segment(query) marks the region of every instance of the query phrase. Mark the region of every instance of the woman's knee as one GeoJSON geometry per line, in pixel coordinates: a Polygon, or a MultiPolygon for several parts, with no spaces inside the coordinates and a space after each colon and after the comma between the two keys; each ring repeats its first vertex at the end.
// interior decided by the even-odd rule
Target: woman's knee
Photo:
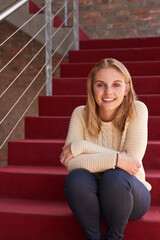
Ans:
{"type": "Polygon", "coordinates": [[[76,169],[72,171],[71,171],[68,175],[65,182],[65,192],[72,191],[70,192],[75,192],[79,193],[83,191],[83,192],[87,191],[85,192],[89,193],[89,191],[94,192],[98,191],[97,190],[97,180],[95,176],[87,170],[83,169],[76,169]]]}
{"type": "Polygon", "coordinates": [[[130,177],[132,177],[131,175],[126,172],[122,170],[117,168],[118,169],[112,169],[104,172],[104,173],[101,180],[101,188],[108,189],[110,189],[112,192],[115,188],[115,190],[123,190],[121,189],[131,190],[130,177]]]}

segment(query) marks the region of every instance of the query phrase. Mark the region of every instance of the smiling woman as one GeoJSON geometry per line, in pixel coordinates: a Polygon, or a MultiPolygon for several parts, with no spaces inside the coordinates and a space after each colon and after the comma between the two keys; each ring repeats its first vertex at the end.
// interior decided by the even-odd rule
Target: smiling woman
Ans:
{"type": "Polygon", "coordinates": [[[65,146],[63,148],[60,158],[61,163],[70,171],[65,183],[65,191],[66,199],[70,207],[83,229],[87,240],[101,240],[102,238],[99,221],[100,216],[104,216],[107,226],[106,240],[114,239],[122,240],[124,235],[123,232],[129,219],[138,219],[145,214],[150,205],[150,195],[149,191],[151,188],[150,184],[145,180],[145,174],[142,161],[146,149],[147,141],[147,128],[148,114],[147,107],[141,102],[136,100],[136,96],[134,91],[130,74],[124,65],[120,62],[114,59],[104,59],[95,65],[89,74],[88,79],[88,96],[86,106],[81,106],[76,108],[72,115],[65,146]]]}
{"type": "Polygon", "coordinates": [[[99,111],[99,115],[102,120],[102,121],[109,122],[107,121],[112,121],[115,116],[119,106],[120,106],[123,101],[124,98],[127,94],[129,90],[129,86],[125,83],[125,81],[124,77],[119,71],[112,67],[108,67],[110,68],[99,70],[95,75],[95,79],[93,85],[93,89],[95,100],[98,106],[99,111]]]}
{"type": "MultiPolygon", "coordinates": [[[[106,89],[110,90],[117,89],[117,91],[113,91],[122,95],[119,104],[117,102],[117,108],[113,112],[113,116],[110,117],[110,121],[113,120],[115,126],[122,131],[125,125],[126,119],[132,118],[135,114],[135,106],[136,94],[135,94],[130,74],[124,65],[120,62],[114,59],[103,59],[94,66],[89,75],[87,87],[88,87],[88,96],[86,108],[86,120],[88,131],[92,134],[96,136],[100,129],[101,125],[101,121],[99,121],[99,108],[98,103],[95,98],[96,98],[96,81],[101,80],[101,85],[103,82],[103,90],[106,89]],[[109,81],[107,86],[105,81],[109,81]]],[[[112,95],[109,93],[108,91],[108,95],[112,95]]]]}

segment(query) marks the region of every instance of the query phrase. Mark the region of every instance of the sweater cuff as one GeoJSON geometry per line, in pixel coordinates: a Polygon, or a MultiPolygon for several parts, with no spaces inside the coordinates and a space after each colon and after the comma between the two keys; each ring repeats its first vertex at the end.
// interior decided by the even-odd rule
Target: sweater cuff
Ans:
{"type": "Polygon", "coordinates": [[[80,147],[78,142],[73,142],[71,145],[71,150],[73,157],[75,157],[79,155],[80,155],[81,151],[81,147],[80,147]]]}

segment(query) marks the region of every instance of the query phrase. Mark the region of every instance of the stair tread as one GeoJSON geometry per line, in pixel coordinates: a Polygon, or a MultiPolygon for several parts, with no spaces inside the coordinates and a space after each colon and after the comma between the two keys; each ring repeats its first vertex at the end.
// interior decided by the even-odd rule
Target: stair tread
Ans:
{"type": "Polygon", "coordinates": [[[41,166],[43,167],[39,166],[16,166],[8,165],[8,166],[0,168],[0,173],[13,173],[11,174],[17,173],[34,174],[38,174],[53,175],[51,174],[58,175],[66,175],[68,173],[67,168],[66,170],[63,166],[61,167],[55,167],[41,166]]]}
{"type": "Polygon", "coordinates": [[[35,214],[40,215],[44,214],[46,215],[63,216],[70,215],[71,213],[71,211],[68,206],[67,203],[63,202],[46,201],[34,200],[16,199],[0,199],[0,213],[4,212],[7,213],[12,212],[22,214],[22,213],[29,214],[35,214]]]}
{"type": "MultiPolygon", "coordinates": [[[[20,166],[8,165],[8,166],[0,168],[0,173],[17,173],[40,174],[53,175],[51,174],[58,175],[65,175],[69,172],[68,171],[65,167],[61,166],[63,167],[45,166],[20,166]]],[[[147,169],[146,172],[147,177],[156,177],[160,178],[160,170],[154,169],[147,169]]]]}
{"type": "Polygon", "coordinates": [[[152,47],[140,47],[136,46],[138,47],[132,47],[134,48],[127,47],[123,49],[124,48],[110,48],[106,47],[108,48],[94,49],[85,49],[75,50],[71,50],[71,52],[89,52],[87,51],[92,52],[92,51],[95,52],[93,51],[97,52],[101,52],[111,50],[117,51],[119,50],[123,51],[124,49],[124,51],[129,50],[134,50],[132,51],[136,50],[140,50],[138,49],[143,50],[145,50],[150,49],[148,50],[152,49],[150,50],[156,49],[160,49],[160,46],[152,47]]]}
{"type": "Polygon", "coordinates": [[[149,170],[151,169],[148,169],[144,172],[146,172],[146,176],[149,178],[160,178],[160,170],[155,169],[149,170]]]}
{"type": "Polygon", "coordinates": [[[120,48],[122,49],[129,48],[131,49],[137,47],[146,47],[159,46],[159,36],[153,37],[142,37],[134,38],[136,37],[126,38],[111,38],[107,39],[103,38],[99,39],[81,40],[80,43],[80,49],[92,49],[111,48],[120,48]]]}
{"type": "Polygon", "coordinates": [[[60,143],[64,144],[65,140],[66,139],[21,139],[23,140],[18,140],[8,141],[11,143],[60,143]]]}
{"type": "MultiPolygon", "coordinates": [[[[62,115],[56,116],[49,116],[45,115],[47,116],[28,116],[25,118],[30,119],[65,119],[63,120],[67,119],[70,119],[71,116],[60,116],[62,115]]],[[[156,119],[160,118],[160,114],[159,116],[147,116],[150,118],[158,118],[156,119]]]]}
{"type": "MultiPolygon", "coordinates": [[[[123,63],[127,64],[128,63],[133,63],[131,64],[137,63],[141,63],[139,64],[145,63],[143,64],[148,63],[159,63],[160,61],[160,60],[153,60],[155,61],[151,60],[147,60],[149,61],[145,60],[141,61],[137,60],[132,60],[134,61],[128,60],[123,60],[123,63]]],[[[97,63],[98,62],[91,62],[87,61],[89,62],[82,62],[84,61],[80,62],[76,63],[78,62],[71,62],[73,63],[68,62],[66,63],[62,63],[62,65],[74,65],[72,66],[81,65],[85,65],[89,64],[93,65],[97,63]]]]}
{"type": "MultiPolygon", "coordinates": [[[[65,141],[65,139],[21,139],[23,140],[18,140],[8,141],[11,143],[64,143],[65,141]]],[[[160,144],[160,140],[148,140],[148,143],[151,144],[160,144]]]]}
{"type": "MultiPolygon", "coordinates": [[[[53,77],[53,81],[54,79],[57,80],[66,80],[66,81],[70,79],[73,80],[77,81],[75,80],[81,80],[82,78],[82,80],[86,79],[87,81],[87,77],[77,77],[79,76],[75,77],[70,76],[72,77],[65,77],[61,76],[63,77],[59,76],[61,77],[53,77]]],[[[155,75],[151,76],[152,75],[148,76],[143,75],[145,76],[140,75],[142,76],[135,76],[132,78],[137,79],[144,79],[142,78],[148,79],[153,78],[157,79],[158,78],[159,80],[160,76],[160,75],[156,75],[155,77],[155,75]]]]}
{"type": "MultiPolygon", "coordinates": [[[[88,95],[86,94],[72,95],[71,94],[67,95],[68,94],[63,95],[65,94],[61,95],[57,94],[58,95],[46,96],[39,96],[42,98],[46,97],[47,98],[66,98],[64,97],[69,98],[74,98],[85,97],[88,95]]],[[[154,94],[138,94],[138,97],[144,97],[142,96],[147,97],[160,97],[160,93],[155,93],[157,94],[152,93],[154,94]]]]}
{"type": "MultiPolygon", "coordinates": [[[[44,215],[53,216],[71,216],[73,215],[67,203],[65,202],[44,201],[34,200],[14,199],[13,199],[0,199],[0,213],[7,213],[26,214],[44,215]]],[[[155,222],[160,222],[160,207],[156,206],[151,206],[148,211],[139,221],[143,221],[148,222],[148,221],[155,222]]]]}

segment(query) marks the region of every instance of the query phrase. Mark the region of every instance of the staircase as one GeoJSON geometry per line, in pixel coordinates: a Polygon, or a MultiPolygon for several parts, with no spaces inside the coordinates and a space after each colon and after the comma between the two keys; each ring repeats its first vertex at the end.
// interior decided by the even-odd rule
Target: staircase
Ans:
{"type": "MultiPolygon", "coordinates": [[[[0,169],[0,240],[81,240],[85,239],[80,227],[70,210],[65,200],[63,188],[65,179],[68,172],[59,162],[59,155],[64,144],[71,113],[76,106],[85,104],[86,100],[86,83],[87,75],[94,64],[102,58],[109,57],[113,57],[123,62],[129,70],[132,76],[136,92],[140,100],[144,102],[148,107],[149,113],[149,139],[146,153],[143,161],[148,181],[152,184],[152,189],[151,193],[152,199],[151,207],[145,216],[141,219],[137,221],[130,221],[125,231],[125,236],[124,240],[159,240],[160,234],[160,137],[160,38],[139,38],[135,39],[103,40],[89,40],[80,42],[80,51],[69,51],[69,63],[61,65],[61,77],[53,79],[53,88],[54,96],[39,96],[39,117],[25,117],[25,140],[15,141],[8,142],[8,166],[0,169]]],[[[105,224],[102,219],[102,231],[105,232],[105,224]]]]}

